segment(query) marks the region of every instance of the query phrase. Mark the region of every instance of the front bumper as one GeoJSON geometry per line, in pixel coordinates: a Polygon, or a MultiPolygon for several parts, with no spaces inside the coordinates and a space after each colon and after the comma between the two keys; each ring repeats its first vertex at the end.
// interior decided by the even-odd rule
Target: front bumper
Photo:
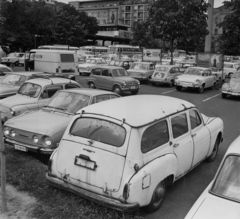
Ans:
{"type": "Polygon", "coordinates": [[[71,184],[53,176],[52,176],[48,173],[46,173],[46,179],[49,184],[64,190],[69,191],[78,195],[84,198],[97,203],[104,206],[120,211],[126,212],[127,211],[132,211],[136,210],[140,207],[139,204],[140,203],[123,203],[118,200],[108,197],[103,196],[89,191],[78,187],[71,184]]]}
{"type": "Polygon", "coordinates": [[[129,87],[130,86],[127,87],[123,87],[122,85],[121,89],[124,91],[132,91],[139,90],[140,86],[138,85],[134,85],[129,87]]]}
{"type": "Polygon", "coordinates": [[[170,81],[167,80],[167,81],[155,78],[153,78],[149,80],[151,81],[150,82],[164,84],[170,84],[170,81]]]}
{"type": "Polygon", "coordinates": [[[185,88],[197,88],[201,87],[201,84],[196,84],[189,82],[175,82],[175,85],[178,86],[185,88]]]}
{"type": "Polygon", "coordinates": [[[222,90],[222,93],[229,95],[236,96],[240,96],[240,92],[228,91],[222,90]]]}
{"type": "Polygon", "coordinates": [[[52,154],[52,152],[56,149],[47,148],[36,146],[29,145],[24,143],[20,143],[16,141],[9,139],[5,137],[5,143],[6,143],[11,146],[18,150],[24,151],[25,152],[29,151],[37,153],[46,154],[52,154]]]}

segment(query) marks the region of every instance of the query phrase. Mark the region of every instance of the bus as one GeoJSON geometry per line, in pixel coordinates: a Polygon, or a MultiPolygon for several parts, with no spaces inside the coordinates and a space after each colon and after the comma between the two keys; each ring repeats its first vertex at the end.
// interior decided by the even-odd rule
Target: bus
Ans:
{"type": "Polygon", "coordinates": [[[75,47],[67,45],[42,45],[37,47],[39,48],[37,49],[43,49],[58,50],[70,50],[75,51],[79,50],[79,47],[75,47]]]}
{"type": "Polygon", "coordinates": [[[100,46],[83,46],[79,48],[80,52],[79,50],[80,54],[82,51],[86,51],[91,52],[95,55],[104,54],[108,52],[108,47],[100,46]]]}
{"type": "Polygon", "coordinates": [[[142,51],[140,47],[138,46],[124,45],[120,44],[118,45],[110,45],[108,46],[109,50],[108,49],[108,54],[116,54],[117,56],[121,56],[125,55],[131,57],[135,54],[142,54],[142,51]]]}

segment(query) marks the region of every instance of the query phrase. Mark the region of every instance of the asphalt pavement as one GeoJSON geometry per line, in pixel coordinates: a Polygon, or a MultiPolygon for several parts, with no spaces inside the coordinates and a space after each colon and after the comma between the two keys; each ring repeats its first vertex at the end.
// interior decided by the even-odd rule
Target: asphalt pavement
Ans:
{"type": "MultiPolygon", "coordinates": [[[[220,117],[224,122],[224,130],[223,141],[220,145],[219,152],[216,160],[211,163],[203,162],[190,172],[176,182],[172,187],[168,189],[165,200],[160,209],[156,213],[148,214],[140,209],[140,215],[147,219],[183,219],[194,203],[213,178],[220,163],[227,149],[233,140],[240,134],[240,98],[231,97],[224,100],[221,96],[221,89],[220,91],[221,84],[217,85],[214,89],[207,89],[202,93],[198,93],[192,90],[185,89],[181,91],[177,91],[175,87],[161,86],[153,86],[149,84],[142,84],[138,95],[147,94],[164,95],[184,99],[196,105],[201,112],[207,116],[216,117],[220,117]]],[[[76,79],[83,87],[87,87],[86,80],[87,76],[80,76],[76,79]]],[[[24,68],[15,67],[13,71],[19,71],[24,68]]]]}

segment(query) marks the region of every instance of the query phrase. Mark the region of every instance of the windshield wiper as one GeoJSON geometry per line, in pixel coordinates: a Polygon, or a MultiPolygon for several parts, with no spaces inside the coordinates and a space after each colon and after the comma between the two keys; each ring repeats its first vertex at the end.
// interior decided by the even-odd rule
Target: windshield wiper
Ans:
{"type": "Polygon", "coordinates": [[[60,107],[55,107],[53,108],[61,110],[70,115],[71,113],[68,112],[67,109],[60,107]]]}

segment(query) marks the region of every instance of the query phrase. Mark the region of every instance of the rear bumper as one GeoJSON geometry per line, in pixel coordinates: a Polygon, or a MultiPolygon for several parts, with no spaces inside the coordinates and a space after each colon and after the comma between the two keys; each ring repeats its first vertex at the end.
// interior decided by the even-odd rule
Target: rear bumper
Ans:
{"type": "Polygon", "coordinates": [[[128,204],[126,203],[122,203],[118,200],[108,197],[103,196],[89,191],[75,186],[58,178],[52,176],[47,173],[46,174],[46,179],[49,184],[64,190],[69,191],[78,195],[84,198],[104,206],[110,208],[120,211],[126,212],[127,211],[132,211],[136,210],[140,207],[139,204],[140,203],[132,203],[128,204]]]}
{"type": "Polygon", "coordinates": [[[240,92],[234,92],[226,91],[222,91],[222,93],[229,95],[236,96],[240,96],[240,92]]]}

